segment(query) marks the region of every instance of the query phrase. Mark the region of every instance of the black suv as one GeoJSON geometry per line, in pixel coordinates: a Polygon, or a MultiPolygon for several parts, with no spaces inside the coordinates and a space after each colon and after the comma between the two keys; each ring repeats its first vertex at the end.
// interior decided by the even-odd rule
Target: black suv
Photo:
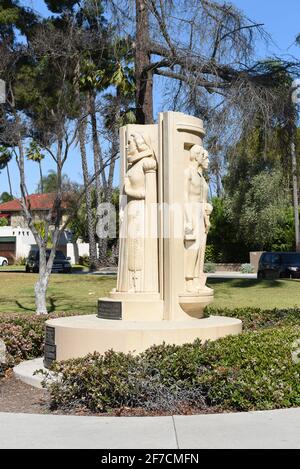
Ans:
{"type": "MultiPolygon", "coordinates": [[[[70,259],[65,256],[62,251],[56,251],[55,258],[53,263],[52,272],[70,273],[72,269],[70,263],[70,259]]],[[[39,250],[31,250],[26,262],[26,272],[30,272],[39,273],[39,250]]],[[[47,260],[48,260],[51,250],[46,251],[47,260]]]]}
{"type": "Polygon", "coordinates": [[[266,252],[261,255],[259,262],[257,277],[259,279],[289,278],[300,278],[300,252],[266,252]]]}

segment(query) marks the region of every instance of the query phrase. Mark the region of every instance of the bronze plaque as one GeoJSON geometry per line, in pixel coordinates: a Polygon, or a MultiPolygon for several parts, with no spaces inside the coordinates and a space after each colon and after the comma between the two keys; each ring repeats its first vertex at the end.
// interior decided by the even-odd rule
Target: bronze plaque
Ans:
{"type": "Polygon", "coordinates": [[[113,320],[121,320],[122,318],[122,303],[118,301],[100,300],[98,302],[98,312],[97,317],[102,319],[113,320]]]}
{"type": "Polygon", "coordinates": [[[47,369],[51,366],[52,362],[56,360],[56,355],[55,334],[55,329],[54,327],[46,326],[45,334],[44,355],[44,365],[47,369]]]}
{"type": "Polygon", "coordinates": [[[55,329],[54,327],[46,326],[45,341],[46,343],[55,345],[55,329]]]}

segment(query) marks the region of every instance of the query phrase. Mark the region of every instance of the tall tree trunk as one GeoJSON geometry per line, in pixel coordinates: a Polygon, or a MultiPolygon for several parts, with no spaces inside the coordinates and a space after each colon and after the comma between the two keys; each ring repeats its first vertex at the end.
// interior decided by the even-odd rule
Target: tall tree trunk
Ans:
{"type": "Polygon", "coordinates": [[[138,124],[153,124],[153,74],[150,68],[151,64],[151,55],[149,51],[149,14],[145,0],[136,0],[136,38],[135,61],[136,94],[136,116],[138,124]]]}
{"type": "Polygon", "coordinates": [[[38,161],[39,165],[40,179],[41,194],[42,193],[44,193],[43,180],[42,168],[41,161],[38,161]]]}
{"type": "MultiPolygon", "coordinates": [[[[102,201],[101,180],[102,178],[102,184],[105,190],[107,184],[102,155],[101,148],[99,140],[98,133],[96,110],[95,101],[95,95],[91,92],[89,95],[89,110],[91,119],[92,135],[93,149],[94,161],[95,181],[96,193],[97,207],[99,207],[102,201]]],[[[98,260],[100,265],[103,266],[107,263],[107,238],[98,238],[99,252],[98,260]]]]}
{"type": "Polygon", "coordinates": [[[103,187],[107,186],[106,185],[106,177],[105,172],[103,169],[103,161],[101,148],[98,135],[98,131],[95,100],[95,95],[91,92],[89,95],[89,111],[91,119],[92,135],[93,150],[94,160],[95,182],[97,203],[98,205],[102,202],[101,185],[101,178],[103,187]]]}
{"type": "Polygon", "coordinates": [[[79,122],[78,127],[78,134],[80,147],[82,166],[83,175],[85,190],[85,196],[87,216],[87,224],[89,244],[90,270],[96,270],[98,266],[97,255],[97,247],[95,237],[95,226],[93,218],[92,207],[92,189],[89,183],[89,178],[87,158],[86,151],[85,142],[87,122],[85,118],[79,122]]]}
{"type": "Polygon", "coordinates": [[[9,189],[11,197],[13,197],[12,191],[12,187],[11,182],[10,173],[8,164],[6,165],[7,173],[8,181],[9,185],[9,189]]]}
{"type": "Polygon", "coordinates": [[[296,251],[299,252],[300,250],[300,243],[299,220],[299,204],[298,193],[299,195],[298,188],[298,177],[296,153],[295,138],[296,133],[292,138],[293,140],[291,144],[291,149],[292,171],[293,193],[294,220],[295,224],[295,241],[296,251]]]}
{"type": "Polygon", "coordinates": [[[48,287],[50,272],[51,274],[52,265],[49,273],[47,267],[46,251],[46,247],[43,245],[39,245],[39,278],[34,287],[35,293],[36,314],[40,315],[48,313],[47,309],[46,296],[48,287]]]}

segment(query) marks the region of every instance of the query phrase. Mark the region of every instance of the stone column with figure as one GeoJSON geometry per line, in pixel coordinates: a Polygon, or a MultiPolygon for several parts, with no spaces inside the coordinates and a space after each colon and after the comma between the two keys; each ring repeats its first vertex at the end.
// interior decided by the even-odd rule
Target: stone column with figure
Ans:
{"type": "MultiPolygon", "coordinates": [[[[120,183],[121,205],[120,210],[118,275],[116,286],[104,297],[99,298],[97,314],[48,320],[46,325],[45,358],[47,366],[53,361],[81,357],[94,352],[105,353],[108,349],[126,353],[139,353],[154,345],[192,343],[196,338],[202,341],[213,340],[226,335],[240,333],[242,326],[239,319],[213,316],[204,318],[204,308],[213,301],[213,290],[206,286],[206,277],[203,272],[206,239],[210,224],[209,218],[213,207],[208,203],[208,188],[205,176],[209,161],[203,142],[205,133],[201,119],[176,112],[159,113],[157,124],[146,125],[128,124],[120,129],[120,183]]],[[[109,213],[109,207],[100,207],[99,215],[109,213]]],[[[107,226],[103,218],[99,226],[107,226]]]]}
{"type": "Polygon", "coordinates": [[[212,291],[206,285],[206,276],[203,271],[207,236],[210,226],[210,222],[209,218],[213,208],[208,201],[208,185],[202,172],[208,169],[209,160],[207,151],[199,145],[193,145],[190,151],[190,161],[184,173],[184,194],[185,200],[184,219],[184,235],[185,265],[184,269],[185,277],[185,288],[188,293],[198,293],[205,290],[212,291]]]}
{"type": "Polygon", "coordinates": [[[140,292],[158,292],[158,267],[157,234],[151,232],[152,226],[156,223],[157,215],[157,185],[156,181],[157,161],[149,137],[136,132],[128,135],[128,143],[126,147],[127,167],[122,190],[122,200],[120,218],[120,257],[122,261],[119,265],[117,292],[135,293],[140,292]]]}

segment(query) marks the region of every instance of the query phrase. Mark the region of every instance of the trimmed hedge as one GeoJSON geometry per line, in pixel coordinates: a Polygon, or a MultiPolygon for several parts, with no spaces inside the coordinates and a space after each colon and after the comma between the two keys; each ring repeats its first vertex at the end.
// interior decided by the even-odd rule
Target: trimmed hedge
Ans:
{"type": "Polygon", "coordinates": [[[300,308],[287,308],[285,309],[277,308],[270,310],[264,310],[254,307],[230,309],[226,308],[216,308],[212,306],[205,309],[205,318],[211,315],[218,316],[223,316],[234,317],[242,320],[243,324],[243,330],[256,330],[265,328],[294,325],[300,325],[300,308]]]}
{"type": "MultiPolygon", "coordinates": [[[[44,324],[46,320],[59,317],[73,315],[68,313],[50,314],[47,316],[38,316],[34,314],[20,313],[13,314],[3,313],[0,316],[0,339],[4,340],[7,348],[9,365],[13,365],[21,361],[39,357],[43,354],[44,332],[44,324]]],[[[300,308],[263,310],[256,308],[218,309],[213,307],[206,308],[205,316],[214,315],[236,317],[243,320],[243,330],[256,330],[264,328],[293,325],[300,324],[300,308]]],[[[72,314],[77,315],[78,313],[72,314]]]]}
{"type": "Polygon", "coordinates": [[[33,314],[21,313],[9,314],[11,313],[2,313],[0,316],[0,337],[5,343],[7,350],[7,362],[9,366],[13,366],[21,361],[37,358],[43,355],[44,338],[45,330],[45,321],[52,318],[67,316],[73,315],[69,313],[51,314],[46,316],[33,314]]]}
{"type": "MultiPolygon", "coordinates": [[[[164,345],[152,347],[138,356],[127,355],[110,351],[102,356],[96,353],[83,358],[55,364],[53,369],[60,379],[51,384],[45,382],[50,392],[52,408],[74,409],[78,407],[97,412],[103,412],[126,407],[168,412],[183,412],[187,408],[202,409],[215,407],[219,410],[252,410],[300,406],[300,366],[291,360],[292,343],[300,338],[300,308],[264,310],[257,308],[243,308],[232,310],[222,310],[211,307],[206,310],[206,315],[210,314],[237,317],[243,321],[244,332],[238,336],[232,336],[201,345],[199,341],[181,346],[164,345]]],[[[8,365],[12,366],[20,361],[39,357],[43,354],[44,331],[45,320],[71,314],[51,314],[47,317],[25,314],[0,314],[0,338],[5,342],[8,353],[8,365]]],[[[3,376],[4,368],[0,372],[3,376]]]]}
{"type": "Polygon", "coordinates": [[[188,406],[198,410],[213,407],[223,410],[234,410],[239,411],[260,410],[300,406],[300,364],[293,363],[292,356],[293,342],[300,337],[300,326],[294,326],[259,331],[247,332],[238,336],[231,336],[201,345],[199,341],[181,346],[160,345],[152,347],[138,356],[127,355],[110,351],[103,355],[96,353],[82,358],[54,364],[52,368],[57,379],[51,382],[45,378],[44,385],[48,388],[51,398],[51,408],[68,410],[76,408],[85,409],[95,412],[108,412],[112,409],[128,407],[159,411],[180,412],[188,406]]]}

